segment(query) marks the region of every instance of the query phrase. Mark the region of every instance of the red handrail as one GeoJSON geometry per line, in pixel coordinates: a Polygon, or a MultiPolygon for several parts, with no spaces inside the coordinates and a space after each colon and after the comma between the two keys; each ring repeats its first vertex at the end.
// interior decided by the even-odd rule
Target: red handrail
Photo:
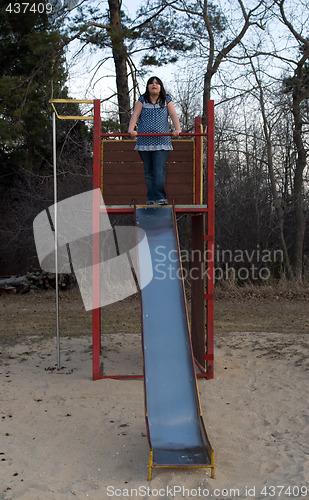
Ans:
{"type": "MultiPolygon", "coordinates": [[[[173,134],[171,133],[140,133],[133,137],[145,137],[150,136],[148,137],[159,136],[173,136],[173,134]]],[[[101,137],[130,137],[132,136],[128,133],[103,133],[102,132],[101,137]]],[[[179,136],[207,136],[207,133],[180,133],[179,136]]]]}

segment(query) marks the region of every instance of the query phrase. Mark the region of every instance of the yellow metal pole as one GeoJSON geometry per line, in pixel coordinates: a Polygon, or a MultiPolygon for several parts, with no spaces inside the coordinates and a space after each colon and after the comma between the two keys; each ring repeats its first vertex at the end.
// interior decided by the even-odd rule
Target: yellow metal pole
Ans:
{"type": "Polygon", "coordinates": [[[152,449],[149,453],[149,457],[148,474],[148,481],[151,481],[152,477],[153,460],[153,452],[152,449]]]}
{"type": "Polygon", "coordinates": [[[214,456],[214,452],[212,449],[211,454],[211,479],[214,479],[215,477],[215,463],[214,456]]]}

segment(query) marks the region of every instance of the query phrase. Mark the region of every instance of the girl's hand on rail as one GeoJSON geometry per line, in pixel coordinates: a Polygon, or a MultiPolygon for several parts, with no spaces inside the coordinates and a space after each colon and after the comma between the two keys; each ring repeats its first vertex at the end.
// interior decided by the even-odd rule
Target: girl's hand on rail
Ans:
{"type": "Polygon", "coordinates": [[[181,129],[176,129],[172,132],[172,136],[175,137],[179,137],[180,132],[181,134],[181,129]]]}
{"type": "Polygon", "coordinates": [[[135,130],[128,130],[129,135],[130,133],[131,138],[135,138],[137,135],[137,131],[135,130]]]}

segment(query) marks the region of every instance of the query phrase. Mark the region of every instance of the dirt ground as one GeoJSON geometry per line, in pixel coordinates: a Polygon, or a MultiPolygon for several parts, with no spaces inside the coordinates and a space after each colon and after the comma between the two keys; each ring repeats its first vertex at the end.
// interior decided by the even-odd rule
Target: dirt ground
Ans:
{"type": "MultiPolygon", "coordinates": [[[[216,292],[215,309],[215,333],[216,341],[219,345],[227,334],[250,332],[277,333],[294,333],[305,334],[309,333],[309,296],[306,290],[296,293],[288,291],[252,289],[248,291],[241,290],[230,292],[220,290],[216,292]]],[[[55,322],[55,290],[34,290],[26,294],[2,295],[0,299],[0,342],[11,344],[24,342],[29,337],[38,341],[55,336],[56,329],[55,322]]],[[[89,334],[91,339],[92,321],[92,311],[85,311],[77,285],[70,290],[60,292],[59,310],[60,314],[60,331],[62,337],[81,337],[89,334]]],[[[102,308],[102,317],[103,333],[108,334],[120,332],[131,333],[140,333],[140,304],[138,295],[102,308]]],[[[190,300],[187,307],[190,311],[190,300]]]]}
{"type": "MultiPolygon", "coordinates": [[[[55,290],[34,291],[21,295],[0,295],[0,372],[2,379],[0,398],[2,402],[0,444],[1,463],[0,474],[0,500],[33,500],[106,499],[109,487],[121,492],[148,486],[152,488],[148,498],[158,497],[157,492],[180,485],[194,493],[181,495],[181,498],[195,498],[198,487],[208,492],[205,497],[219,497],[214,492],[222,491],[222,498],[246,500],[250,497],[258,500],[291,498],[291,491],[308,491],[309,452],[308,423],[309,318],[308,309],[309,295],[304,288],[276,287],[216,289],[215,306],[215,372],[213,381],[198,378],[198,388],[206,427],[215,452],[216,476],[214,481],[206,470],[155,469],[151,483],[147,482],[148,449],[143,385],[140,380],[108,380],[92,382],[91,312],[85,312],[78,287],[60,293],[61,370],[56,370],[55,290]],[[285,494],[273,495],[274,485],[284,485],[285,494]]],[[[143,361],[140,337],[140,303],[137,295],[102,309],[103,338],[101,359],[105,375],[126,374],[141,374],[143,361]]],[[[167,494],[163,498],[173,498],[167,494]]]]}

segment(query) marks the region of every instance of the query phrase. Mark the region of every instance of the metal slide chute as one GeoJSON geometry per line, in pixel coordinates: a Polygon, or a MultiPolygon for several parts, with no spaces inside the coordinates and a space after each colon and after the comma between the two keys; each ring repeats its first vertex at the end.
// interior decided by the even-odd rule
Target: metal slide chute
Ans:
{"type": "MultiPolygon", "coordinates": [[[[142,316],[142,333],[144,368],[145,412],[150,450],[148,478],[150,481],[153,467],[202,467],[211,468],[211,476],[214,477],[214,454],[205,429],[201,412],[190,333],[180,258],[178,235],[175,214],[172,206],[156,207],[151,206],[147,207],[136,207],[136,225],[146,232],[152,260],[153,272],[153,280],[141,290],[142,316]]],[[[143,256],[139,255],[139,272],[141,281],[144,273],[149,272],[144,264],[143,256]]]]}

